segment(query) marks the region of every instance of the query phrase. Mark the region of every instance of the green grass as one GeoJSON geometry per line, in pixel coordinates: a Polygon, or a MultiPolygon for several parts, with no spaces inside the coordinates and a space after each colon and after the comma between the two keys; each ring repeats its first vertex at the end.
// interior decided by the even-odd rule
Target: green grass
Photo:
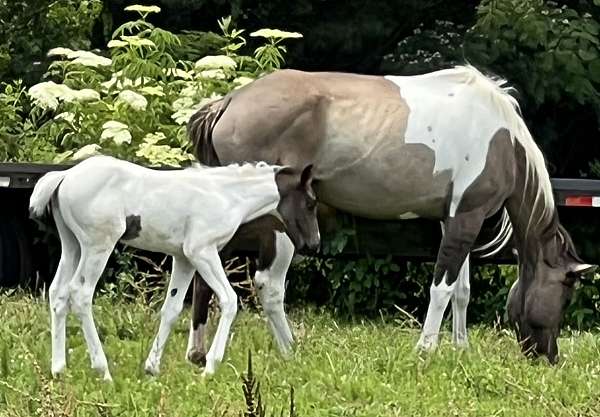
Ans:
{"type": "Polygon", "coordinates": [[[239,415],[245,410],[241,378],[246,369],[248,349],[252,350],[254,368],[269,415],[288,415],[290,386],[294,387],[297,416],[554,416],[600,416],[600,336],[587,333],[560,339],[562,361],[558,367],[550,367],[543,361],[532,362],[522,357],[510,332],[487,328],[471,328],[471,348],[466,351],[455,350],[447,341],[447,334],[438,352],[422,356],[413,350],[419,331],[393,319],[347,323],[338,321],[330,314],[309,309],[292,311],[290,317],[297,342],[293,357],[286,361],[279,355],[261,315],[244,311],[239,314],[225,358],[215,376],[206,380],[200,379],[200,370],[184,361],[189,314],[187,309],[174,331],[165,352],[159,378],[143,374],[142,368],[159,316],[147,306],[115,302],[103,297],[96,299],[94,312],[114,379],[112,384],[104,383],[89,367],[89,358],[77,321],[71,317],[68,324],[68,371],[64,377],[54,381],[50,376],[50,345],[49,316],[45,301],[21,296],[0,297],[0,416],[206,416],[239,415]]]}

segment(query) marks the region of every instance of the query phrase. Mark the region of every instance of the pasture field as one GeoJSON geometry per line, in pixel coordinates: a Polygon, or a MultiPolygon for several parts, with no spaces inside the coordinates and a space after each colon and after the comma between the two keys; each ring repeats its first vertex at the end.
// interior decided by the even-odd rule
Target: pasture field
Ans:
{"type": "Polygon", "coordinates": [[[247,415],[241,380],[246,370],[248,350],[252,351],[253,365],[268,415],[289,415],[290,386],[294,387],[295,415],[300,416],[591,416],[600,415],[600,335],[592,333],[567,334],[560,341],[562,359],[558,367],[549,367],[542,361],[530,361],[522,357],[511,333],[505,330],[483,327],[471,328],[471,348],[465,351],[455,350],[449,343],[447,333],[438,352],[426,355],[413,351],[419,330],[408,322],[387,318],[370,321],[342,322],[330,313],[308,309],[292,310],[290,316],[297,343],[293,357],[287,361],[279,355],[261,314],[242,310],[235,323],[224,361],[213,377],[203,380],[199,370],[184,360],[188,329],[189,309],[185,310],[168,344],[159,377],[146,376],[141,368],[159,320],[156,309],[141,303],[126,303],[102,296],[96,298],[94,311],[114,380],[113,384],[105,383],[89,368],[89,360],[82,335],[75,317],[68,321],[68,372],[55,381],[50,376],[50,342],[49,319],[46,300],[19,295],[0,296],[0,417],[49,416],[155,416],[174,417],[247,415]]]}

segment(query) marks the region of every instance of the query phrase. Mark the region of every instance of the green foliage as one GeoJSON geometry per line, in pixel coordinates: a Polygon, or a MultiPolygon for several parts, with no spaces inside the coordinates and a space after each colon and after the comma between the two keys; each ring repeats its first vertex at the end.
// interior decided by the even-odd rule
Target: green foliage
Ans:
{"type": "Polygon", "coordinates": [[[289,33],[278,31],[267,38],[267,48],[277,48],[279,55],[257,52],[254,56],[243,55],[241,49],[245,42],[241,36],[242,31],[234,28],[230,18],[223,19],[220,24],[224,34],[220,42],[224,55],[205,56],[195,62],[180,58],[194,54],[189,45],[189,37],[200,35],[187,33],[187,45],[182,46],[179,36],[155,26],[147,20],[149,15],[161,11],[157,6],[127,6],[126,11],[137,14],[136,19],[124,23],[115,30],[108,45],[109,53],[101,54],[61,47],[51,49],[47,55],[56,59],[49,66],[45,81],[29,88],[26,101],[22,86],[6,87],[0,101],[7,122],[2,128],[0,154],[3,160],[37,162],[62,162],[68,160],[80,160],[96,153],[108,154],[152,166],[180,166],[190,162],[194,157],[187,152],[188,142],[185,130],[186,121],[201,106],[256,78],[262,72],[278,68],[283,59],[281,42],[289,33]]]}
{"type": "Polygon", "coordinates": [[[102,0],[59,0],[55,1],[41,0],[26,1],[18,0],[0,1],[0,80],[5,80],[9,78],[26,78],[30,81],[38,77],[37,72],[47,50],[56,44],[60,44],[72,48],[90,48],[90,43],[89,39],[94,23],[102,11],[103,5],[102,0]]]}
{"type": "Polygon", "coordinates": [[[557,102],[566,98],[574,100],[578,103],[592,106],[600,117],[600,22],[589,13],[581,13],[565,5],[561,6],[554,2],[539,0],[483,0],[478,8],[478,21],[470,31],[466,46],[468,56],[473,56],[476,62],[496,68],[520,81],[521,88],[539,105],[547,100],[557,102]]]}
{"type": "MultiPolygon", "coordinates": [[[[77,417],[100,416],[238,416],[247,409],[240,379],[247,374],[247,352],[251,349],[253,374],[259,380],[262,400],[271,415],[288,415],[290,386],[294,386],[294,406],[297,416],[472,416],[513,415],[533,417],[558,416],[597,416],[600,364],[598,349],[599,335],[594,333],[565,334],[559,341],[561,352],[561,366],[551,367],[543,361],[530,361],[523,357],[512,333],[495,328],[471,327],[469,350],[456,350],[449,342],[450,336],[445,332],[438,352],[427,355],[417,353],[414,347],[419,331],[402,321],[383,316],[376,320],[344,321],[326,312],[294,309],[289,316],[296,343],[293,359],[282,360],[263,317],[242,310],[232,329],[235,333],[228,344],[224,360],[214,377],[202,381],[199,370],[184,361],[184,354],[189,326],[189,309],[185,310],[175,325],[165,351],[160,376],[151,377],[143,373],[143,364],[158,324],[158,313],[143,303],[125,303],[99,296],[94,303],[94,312],[114,379],[112,384],[102,383],[92,369],[78,320],[74,316],[68,319],[68,368],[63,378],[53,380],[49,375],[50,342],[47,303],[43,300],[15,295],[0,297],[0,353],[0,375],[0,415],[13,417],[48,416],[77,417]]],[[[208,333],[213,333],[216,324],[213,319],[208,333]]]]}

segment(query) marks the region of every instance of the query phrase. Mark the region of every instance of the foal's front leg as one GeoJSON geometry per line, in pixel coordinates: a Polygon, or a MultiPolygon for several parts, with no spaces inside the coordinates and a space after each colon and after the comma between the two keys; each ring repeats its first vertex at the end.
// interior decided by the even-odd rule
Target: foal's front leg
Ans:
{"type": "Polygon", "coordinates": [[[145,364],[145,370],[154,375],[159,374],[160,361],[164,348],[172,327],[182,310],[185,296],[193,276],[195,269],[185,257],[173,257],[173,266],[171,279],[168,288],[164,304],[161,309],[161,318],[158,332],[155,338],[150,352],[145,364]]]}
{"type": "Polygon", "coordinates": [[[221,316],[219,322],[211,347],[206,356],[206,364],[203,376],[214,374],[217,364],[222,361],[230,329],[237,312],[237,296],[229,282],[223,267],[216,247],[210,247],[199,250],[190,249],[186,252],[195,257],[191,260],[206,283],[214,292],[217,296],[221,307],[221,316]]]}

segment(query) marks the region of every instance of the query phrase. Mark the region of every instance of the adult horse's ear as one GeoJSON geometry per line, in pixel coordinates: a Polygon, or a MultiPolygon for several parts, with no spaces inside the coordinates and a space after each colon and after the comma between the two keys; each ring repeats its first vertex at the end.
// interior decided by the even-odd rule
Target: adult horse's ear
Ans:
{"type": "Polygon", "coordinates": [[[586,264],[582,263],[573,263],[569,265],[569,272],[570,272],[579,276],[586,275],[595,272],[597,268],[597,265],[586,264]]]}
{"type": "Polygon", "coordinates": [[[313,178],[312,174],[313,164],[308,164],[303,170],[301,174],[300,183],[300,185],[306,188],[310,187],[312,183],[313,178]]]}

